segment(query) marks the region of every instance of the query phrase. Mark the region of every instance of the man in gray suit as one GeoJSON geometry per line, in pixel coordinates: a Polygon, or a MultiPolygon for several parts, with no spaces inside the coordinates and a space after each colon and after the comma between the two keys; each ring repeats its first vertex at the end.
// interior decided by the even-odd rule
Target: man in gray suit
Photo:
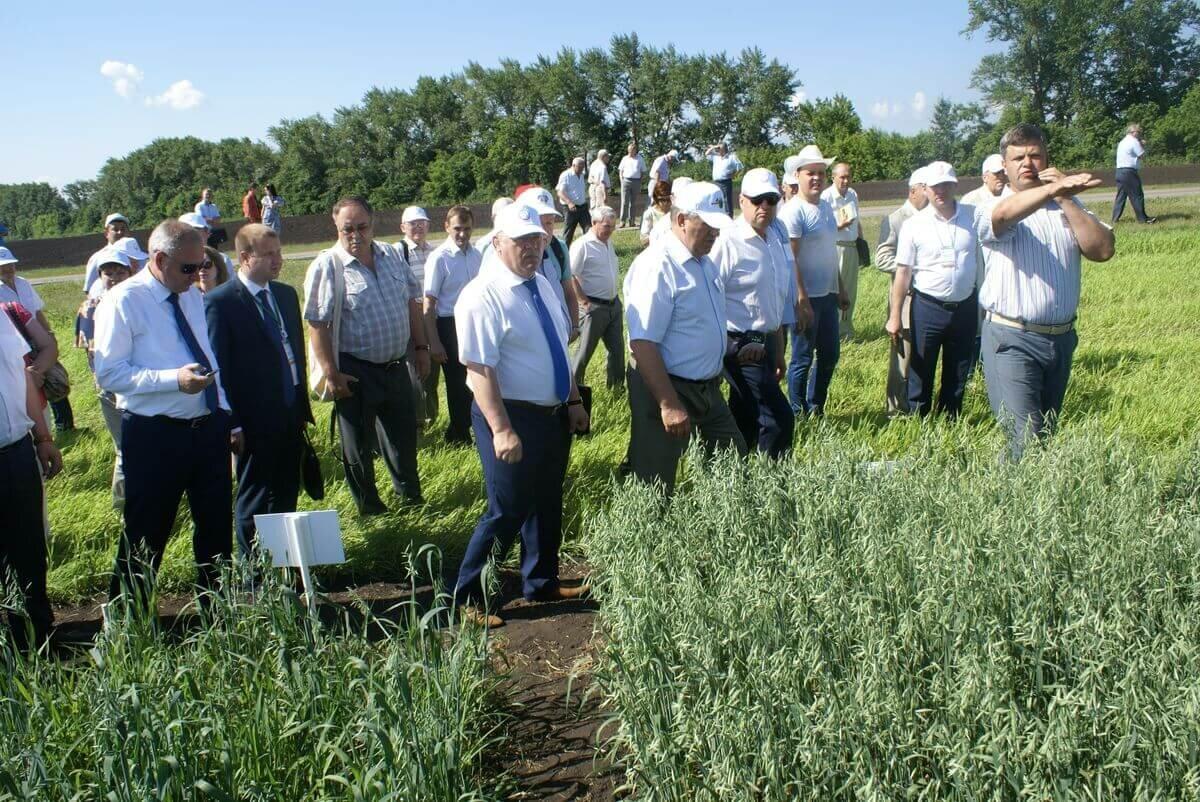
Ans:
{"type": "MultiPolygon", "coordinates": [[[[899,233],[904,222],[926,206],[928,199],[925,190],[924,168],[919,168],[910,175],[908,198],[905,203],[882,221],[875,260],[877,268],[894,276],[896,269],[895,256],[899,233]]],[[[889,345],[888,374],[886,391],[888,416],[892,417],[909,412],[907,396],[907,380],[912,350],[911,345],[911,319],[909,307],[910,299],[906,296],[901,314],[903,330],[900,338],[889,345]]]]}

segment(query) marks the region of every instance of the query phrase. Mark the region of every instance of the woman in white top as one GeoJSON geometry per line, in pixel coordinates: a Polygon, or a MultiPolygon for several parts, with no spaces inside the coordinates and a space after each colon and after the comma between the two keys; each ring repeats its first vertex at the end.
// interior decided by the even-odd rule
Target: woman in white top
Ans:
{"type": "Polygon", "coordinates": [[[651,206],[643,212],[640,234],[641,243],[643,247],[649,246],[651,233],[660,220],[668,216],[671,206],[672,181],[657,181],[654,187],[651,206]]]}

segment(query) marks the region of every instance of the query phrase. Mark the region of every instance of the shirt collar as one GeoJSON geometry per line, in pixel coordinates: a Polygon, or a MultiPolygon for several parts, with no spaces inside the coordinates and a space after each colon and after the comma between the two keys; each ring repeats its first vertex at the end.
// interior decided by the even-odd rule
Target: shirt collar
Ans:
{"type": "Polygon", "coordinates": [[[258,296],[259,292],[268,289],[268,286],[260,285],[248,278],[242,271],[238,270],[236,273],[237,277],[249,292],[256,297],[258,296]]]}
{"type": "Polygon", "coordinates": [[[442,247],[449,255],[458,256],[465,254],[468,249],[472,247],[470,240],[468,240],[468,244],[466,248],[459,248],[452,238],[448,237],[442,247]]]}
{"type": "Polygon", "coordinates": [[[528,279],[523,279],[504,264],[493,248],[488,250],[479,274],[485,277],[487,281],[500,287],[514,288],[524,283],[528,279]]]}
{"type": "Polygon", "coordinates": [[[407,236],[405,236],[404,241],[408,246],[410,250],[423,251],[431,250],[431,246],[428,241],[423,245],[419,245],[407,236]]]}
{"type": "MultiPolygon", "coordinates": [[[[352,262],[362,264],[357,258],[349,253],[343,246],[340,240],[332,247],[342,259],[344,264],[348,265],[352,262]]],[[[379,243],[372,241],[372,250],[376,263],[377,268],[379,265],[379,261],[382,255],[382,250],[379,243]]]]}
{"type": "Polygon", "coordinates": [[[690,261],[694,260],[699,261],[684,244],[680,241],[672,228],[668,235],[664,237],[665,247],[668,256],[681,266],[690,261]]]}
{"type": "MultiPolygon", "coordinates": [[[[753,227],[745,217],[738,217],[735,222],[735,234],[744,240],[758,239],[765,242],[765,236],[760,235],[753,227]]],[[[771,228],[768,224],[768,233],[771,228]]]]}
{"type": "Polygon", "coordinates": [[[153,272],[148,267],[143,269],[125,281],[130,282],[140,279],[142,284],[146,286],[150,291],[155,300],[160,303],[166,301],[173,293],[154,276],[153,272]]]}

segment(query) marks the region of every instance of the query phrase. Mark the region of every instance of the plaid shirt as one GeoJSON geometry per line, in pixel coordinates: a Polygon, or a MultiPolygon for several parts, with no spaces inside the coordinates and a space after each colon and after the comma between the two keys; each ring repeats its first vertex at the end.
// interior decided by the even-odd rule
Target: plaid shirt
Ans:
{"type": "Polygon", "coordinates": [[[375,270],[368,269],[339,245],[317,256],[311,264],[306,282],[305,320],[314,323],[331,323],[333,313],[333,272],[335,263],[332,252],[336,250],[345,265],[345,294],[342,307],[338,351],[376,364],[389,362],[405,356],[410,334],[409,301],[421,298],[421,288],[408,264],[393,246],[375,240],[373,246],[375,270]]]}

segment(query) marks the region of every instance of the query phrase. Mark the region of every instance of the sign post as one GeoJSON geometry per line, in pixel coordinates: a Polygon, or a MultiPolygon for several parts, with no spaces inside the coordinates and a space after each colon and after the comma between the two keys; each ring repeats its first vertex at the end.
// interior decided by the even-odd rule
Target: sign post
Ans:
{"type": "Polygon", "coordinates": [[[259,545],[270,553],[273,566],[299,568],[310,613],[316,613],[316,598],[310,571],[311,566],[344,563],[345,557],[337,514],[335,510],[255,515],[259,545]]]}

